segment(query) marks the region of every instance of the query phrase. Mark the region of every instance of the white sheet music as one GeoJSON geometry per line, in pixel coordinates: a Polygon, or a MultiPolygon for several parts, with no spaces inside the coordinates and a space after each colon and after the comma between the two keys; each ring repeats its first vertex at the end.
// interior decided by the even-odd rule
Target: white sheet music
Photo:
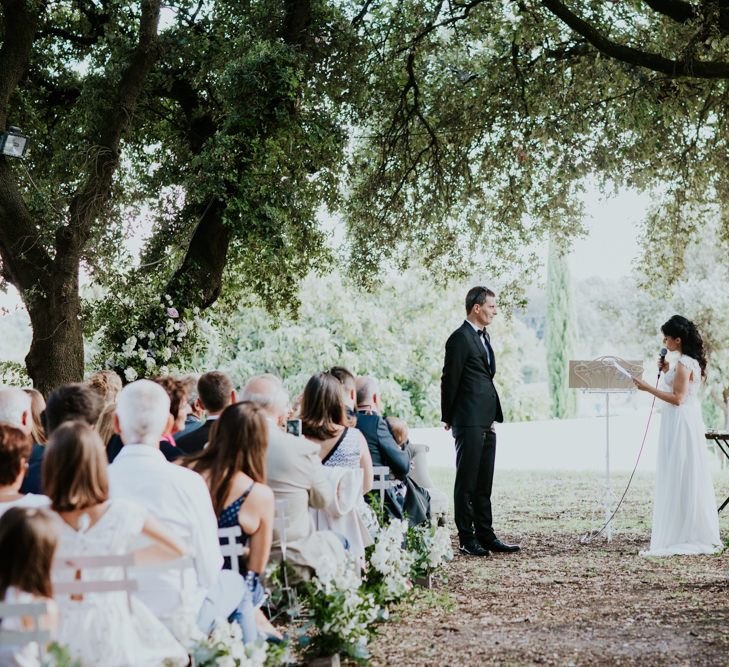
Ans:
{"type": "Polygon", "coordinates": [[[633,376],[622,366],[616,361],[612,360],[613,365],[620,374],[631,380],[633,379],[633,376]]]}

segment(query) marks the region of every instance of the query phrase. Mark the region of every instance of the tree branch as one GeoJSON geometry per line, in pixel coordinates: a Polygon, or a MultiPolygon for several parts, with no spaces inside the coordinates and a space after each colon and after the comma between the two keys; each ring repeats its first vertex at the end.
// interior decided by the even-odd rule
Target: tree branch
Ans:
{"type": "Polygon", "coordinates": [[[122,136],[129,126],[146,79],[158,56],[158,25],[161,0],[143,0],[138,43],[116,89],[116,95],[110,106],[111,111],[95,140],[88,166],[86,180],[73,197],[69,206],[69,223],[60,228],[56,234],[57,260],[65,269],[69,270],[78,263],[78,258],[88,238],[92,224],[107,204],[110,196],[112,179],[119,162],[119,148],[122,136]]]}
{"type": "Polygon", "coordinates": [[[29,65],[31,51],[38,20],[37,14],[30,11],[23,0],[1,0],[4,11],[4,42],[0,50],[0,100],[0,130],[4,130],[6,125],[9,102],[19,83],[25,75],[29,65]]]}
{"type": "Polygon", "coordinates": [[[677,22],[684,23],[697,18],[697,14],[695,9],[690,3],[683,0],[644,0],[642,1],[655,11],[672,19],[677,22]]]}
{"type": "Polygon", "coordinates": [[[596,48],[606,55],[622,62],[665,74],[674,78],[683,77],[709,79],[724,79],[729,78],[729,63],[725,62],[692,60],[682,61],[673,60],[657,54],[644,51],[617,43],[609,39],[589,23],[572,12],[564,3],[557,0],[541,0],[541,4],[570,28],[582,36],[596,48]]]}
{"type": "Polygon", "coordinates": [[[364,19],[367,14],[370,6],[374,0],[365,0],[365,1],[357,14],[353,18],[351,22],[351,26],[356,26],[364,19]]]}
{"type": "MultiPolygon", "coordinates": [[[[3,264],[3,275],[22,292],[35,286],[49,259],[40,242],[40,237],[18,187],[15,172],[4,156],[0,156],[0,254],[3,264]]],[[[3,31],[5,40],[0,50],[0,129],[5,130],[10,99],[25,76],[29,65],[38,18],[37,14],[30,12],[24,0],[2,0],[4,19],[3,31]]]]}

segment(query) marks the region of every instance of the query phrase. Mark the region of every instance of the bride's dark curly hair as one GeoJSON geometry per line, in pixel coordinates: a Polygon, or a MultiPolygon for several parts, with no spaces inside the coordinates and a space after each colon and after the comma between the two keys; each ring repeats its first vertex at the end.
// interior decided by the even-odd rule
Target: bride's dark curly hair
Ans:
{"type": "Polygon", "coordinates": [[[706,378],[706,369],[707,363],[703,340],[695,325],[691,321],[684,317],[679,315],[674,315],[667,322],[662,325],[661,330],[664,335],[674,338],[680,338],[682,354],[686,355],[695,359],[699,364],[701,369],[702,377],[706,378]]]}

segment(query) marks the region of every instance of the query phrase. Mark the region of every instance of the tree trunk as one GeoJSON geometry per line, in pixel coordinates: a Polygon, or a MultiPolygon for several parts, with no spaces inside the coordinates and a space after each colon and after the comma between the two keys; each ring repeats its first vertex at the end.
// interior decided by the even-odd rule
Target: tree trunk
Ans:
{"type": "Polygon", "coordinates": [[[84,369],[84,349],[81,323],[79,317],[81,304],[78,287],[78,272],[73,275],[44,281],[42,291],[44,296],[24,299],[30,316],[33,332],[33,336],[30,349],[25,359],[27,369],[35,388],[46,396],[55,388],[65,383],[82,381],[84,369]]]}

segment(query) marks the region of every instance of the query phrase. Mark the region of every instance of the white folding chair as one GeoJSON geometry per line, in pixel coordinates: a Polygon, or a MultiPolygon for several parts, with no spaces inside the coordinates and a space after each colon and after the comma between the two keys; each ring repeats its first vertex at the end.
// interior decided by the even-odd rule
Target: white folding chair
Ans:
{"type": "Polygon", "coordinates": [[[287,522],[286,501],[282,499],[277,499],[275,502],[275,512],[273,526],[274,531],[278,533],[283,562],[286,562],[286,551],[287,543],[286,528],[287,522]]]}
{"type": "Polygon", "coordinates": [[[136,571],[143,570],[161,571],[164,570],[178,570],[180,577],[180,590],[185,590],[187,580],[185,577],[185,571],[194,569],[194,559],[189,556],[182,556],[182,557],[171,560],[148,564],[139,565],[135,565],[136,571]]]}
{"type": "Polygon", "coordinates": [[[239,564],[239,557],[245,555],[249,551],[243,547],[244,546],[235,540],[243,534],[240,526],[232,526],[234,527],[218,528],[218,534],[222,556],[229,558],[231,562],[231,570],[241,574],[239,564]]]}
{"type": "Polygon", "coordinates": [[[379,491],[380,501],[380,508],[384,509],[385,491],[395,485],[396,481],[391,478],[391,472],[389,466],[373,466],[373,480],[372,491],[379,491]]]}
{"type": "Polygon", "coordinates": [[[286,530],[287,522],[286,501],[278,498],[275,502],[275,512],[273,525],[274,531],[278,532],[281,554],[281,566],[283,574],[283,581],[284,585],[283,589],[286,593],[289,607],[289,611],[296,608],[297,603],[295,590],[289,584],[288,579],[286,554],[287,548],[287,532],[286,530]]]}
{"type": "Polygon", "coordinates": [[[132,553],[121,555],[93,556],[78,556],[55,558],[53,565],[53,576],[65,571],[72,571],[73,575],[71,579],[65,577],[58,579],[54,577],[53,582],[54,595],[82,596],[86,594],[94,594],[116,592],[126,592],[128,606],[131,612],[131,593],[138,591],[138,582],[134,579],[130,578],[128,569],[134,565],[134,557],[132,553]],[[117,578],[106,580],[93,580],[84,579],[84,571],[102,568],[120,568],[121,576],[117,578]]]}
{"type": "Polygon", "coordinates": [[[40,619],[48,613],[48,604],[42,601],[24,603],[20,602],[0,602],[0,619],[19,618],[25,617],[33,619],[33,628],[26,630],[12,630],[0,625],[0,647],[15,646],[23,646],[32,642],[37,642],[42,657],[45,652],[45,646],[51,640],[50,630],[40,628],[40,619]]]}

